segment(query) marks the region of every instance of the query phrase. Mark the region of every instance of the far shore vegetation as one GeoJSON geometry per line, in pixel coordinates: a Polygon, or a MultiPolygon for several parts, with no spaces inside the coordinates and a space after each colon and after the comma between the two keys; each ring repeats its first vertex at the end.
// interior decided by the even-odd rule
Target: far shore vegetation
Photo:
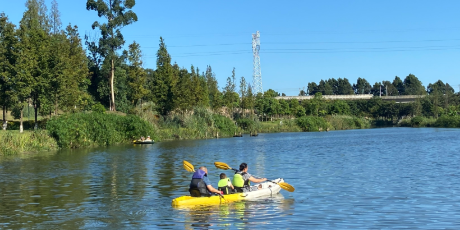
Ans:
{"type": "Polygon", "coordinates": [[[135,11],[135,1],[113,1],[114,6],[108,7],[104,1],[89,0],[82,6],[99,15],[100,19],[92,28],[102,35],[95,39],[85,35],[83,41],[76,25],[62,26],[57,1],[53,0],[49,12],[44,0],[26,0],[26,9],[18,26],[12,23],[5,12],[0,12],[0,108],[2,112],[2,130],[0,134],[0,156],[68,148],[77,148],[127,143],[142,136],[150,136],[156,141],[178,139],[199,139],[248,135],[255,136],[259,133],[312,131],[326,131],[383,127],[445,127],[460,128],[460,96],[449,84],[439,80],[424,86],[413,73],[402,79],[396,76],[392,81],[375,82],[372,86],[365,78],[359,78],[352,85],[347,78],[334,78],[308,83],[308,88],[299,90],[299,96],[313,95],[313,99],[300,101],[296,99],[287,100],[275,98],[286,94],[270,89],[264,92],[255,93],[247,77],[237,77],[236,69],[229,68],[229,75],[223,88],[220,88],[211,66],[201,69],[195,66],[185,67],[172,61],[164,38],[160,36],[155,69],[144,68],[142,60],[142,47],[137,43],[126,44],[120,29],[138,21],[135,11]],[[351,95],[370,94],[375,96],[368,100],[328,100],[322,95],[351,95]],[[402,103],[380,100],[381,95],[391,96],[404,95],[421,95],[414,102],[402,103]]]}

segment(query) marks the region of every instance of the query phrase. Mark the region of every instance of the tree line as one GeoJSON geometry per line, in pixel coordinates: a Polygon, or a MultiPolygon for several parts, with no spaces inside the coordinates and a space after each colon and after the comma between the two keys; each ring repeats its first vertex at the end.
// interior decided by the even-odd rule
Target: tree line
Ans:
{"type": "Polygon", "coordinates": [[[454,89],[447,83],[445,84],[440,80],[432,84],[430,83],[426,89],[425,88],[420,80],[414,74],[409,74],[403,81],[397,75],[392,82],[388,81],[376,82],[372,87],[366,79],[362,78],[358,78],[356,83],[351,84],[347,78],[340,78],[336,79],[332,78],[327,80],[322,80],[317,84],[313,82],[308,83],[307,91],[303,90],[300,90],[299,96],[314,95],[319,92],[323,95],[342,95],[365,94],[371,94],[375,96],[387,96],[410,95],[422,95],[431,94],[436,92],[447,93],[454,93],[454,89]]]}
{"type": "MultiPolygon", "coordinates": [[[[236,120],[242,117],[257,117],[261,120],[280,116],[299,117],[306,115],[348,114],[357,115],[362,111],[366,111],[362,115],[376,114],[376,106],[362,102],[324,101],[320,95],[361,94],[379,94],[382,87],[382,95],[413,95],[430,94],[434,112],[448,109],[444,100],[448,100],[447,105],[455,103],[454,97],[443,98],[444,94],[452,95],[454,91],[450,85],[439,80],[425,89],[417,78],[411,74],[403,80],[396,76],[393,82],[384,81],[371,86],[364,78],[358,78],[357,83],[353,85],[345,78],[322,80],[317,84],[313,82],[308,84],[307,92],[301,90],[300,95],[317,95],[316,99],[300,103],[295,100],[286,101],[274,99],[281,94],[271,89],[263,93],[254,94],[251,86],[243,76],[237,79],[234,67],[224,87],[220,90],[215,74],[210,65],[203,71],[193,65],[188,68],[180,67],[178,63],[173,63],[164,39],[160,36],[155,69],[144,68],[142,60],[142,48],[135,41],[125,47],[125,41],[120,29],[137,21],[137,16],[132,10],[135,5],[135,0],[123,0],[103,1],[87,0],[86,9],[90,11],[96,11],[101,20],[92,23],[92,28],[101,34],[95,38],[85,34],[83,42],[78,33],[78,27],[73,25],[62,26],[57,0],[53,0],[49,12],[44,0],[26,0],[26,10],[18,26],[13,24],[5,13],[0,13],[0,105],[3,110],[3,119],[6,124],[6,111],[10,111],[15,118],[20,119],[22,132],[23,107],[31,105],[34,109],[35,124],[37,127],[37,115],[54,116],[61,112],[73,112],[97,110],[102,106],[112,111],[131,113],[136,108],[147,102],[153,102],[155,110],[162,116],[167,116],[172,113],[181,114],[189,113],[197,107],[209,108],[217,113],[226,113],[236,120]]],[[[366,103],[383,104],[374,100],[366,103]]]]}

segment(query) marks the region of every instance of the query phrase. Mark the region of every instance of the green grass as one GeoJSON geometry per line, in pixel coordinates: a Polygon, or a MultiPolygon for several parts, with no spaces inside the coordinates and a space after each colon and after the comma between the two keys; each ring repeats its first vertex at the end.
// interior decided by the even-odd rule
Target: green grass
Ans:
{"type": "Polygon", "coordinates": [[[25,153],[43,151],[56,150],[58,149],[58,145],[55,139],[50,136],[46,130],[30,131],[26,131],[20,134],[19,131],[5,131],[1,130],[0,133],[0,155],[12,155],[20,153],[25,153]]]}
{"type": "Polygon", "coordinates": [[[55,138],[59,146],[63,148],[77,148],[89,146],[100,146],[126,142],[137,139],[141,136],[150,136],[155,140],[157,139],[153,125],[134,115],[129,115],[125,116],[113,114],[99,113],[73,113],[51,118],[47,123],[46,127],[51,136],[55,138]]]}

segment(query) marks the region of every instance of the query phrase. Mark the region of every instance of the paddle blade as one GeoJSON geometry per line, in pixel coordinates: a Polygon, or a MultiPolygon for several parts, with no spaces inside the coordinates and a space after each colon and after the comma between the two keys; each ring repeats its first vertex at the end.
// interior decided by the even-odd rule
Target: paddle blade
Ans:
{"type": "Polygon", "coordinates": [[[290,192],[294,192],[295,190],[295,188],[291,185],[287,183],[283,182],[281,182],[277,184],[281,187],[281,188],[290,192]]]}
{"type": "Polygon", "coordinates": [[[183,166],[185,170],[186,169],[188,172],[195,172],[194,167],[192,164],[184,160],[183,162],[183,166]]]}
{"type": "Polygon", "coordinates": [[[226,164],[227,163],[220,162],[216,162],[214,163],[217,168],[226,170],[231,169],[233,169],[226,164]]]}

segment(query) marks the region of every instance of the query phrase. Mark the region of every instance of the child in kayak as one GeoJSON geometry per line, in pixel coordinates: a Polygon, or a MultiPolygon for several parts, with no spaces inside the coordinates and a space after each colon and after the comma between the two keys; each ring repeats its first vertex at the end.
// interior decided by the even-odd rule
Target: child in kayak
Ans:
{"type": "Polygon", "coordinates": [[[250,174],[248,172],[248,166],[246,163],[242,163],[239,168],[239,171],[235,173],[233,180],[233,184],[237,192],[245,192],[256,191],[261,188],[258,186],[250,186],[250,182],[256,183],[260,183],[265,181],[268,179],[264,178],[255,178],[250,174]]]}
{"type": "Polygon", "coordinates": [[[229,194],[233,193],[234,187],[231,182],[229,178],[228,179],[225,173],[221,173],[220,176],[220,181],[218,183],[218,190],[223,191],[223,194],[229,194]]]}

